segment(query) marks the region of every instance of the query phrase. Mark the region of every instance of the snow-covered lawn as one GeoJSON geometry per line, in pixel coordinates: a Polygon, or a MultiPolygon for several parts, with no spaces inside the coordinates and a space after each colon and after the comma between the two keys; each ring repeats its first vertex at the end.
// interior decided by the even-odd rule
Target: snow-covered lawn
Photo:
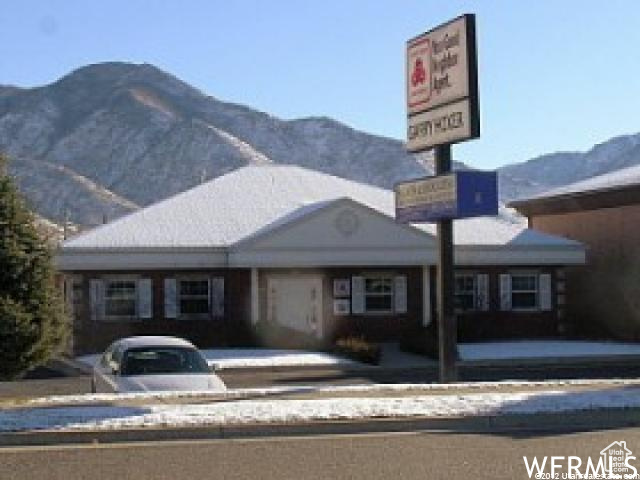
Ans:
{"type": "Polygon", "coordinates": [[[505,342],[465,343],[458,345],[461,360],[484,360],[527,359],[586,357],[619,356],[640,355],[640,343],[599,342],[585,341],[511,341],[505,342]]]}
{"type": "MultiPolygon", "coordinates": [[[[309,351],[268,349],[260,348],[223,348],[219,349],[205,349],[201,350],[208,363],[218,369],[243,368],[302,366],[357,366],[363,364],[344,358],[326,353],[309,351]]],[[[75,359],[89,366],[93,366],[99,359],[101,355],[85,355],[75,359]]]]}
{"type": "Polygon", "coordinates": [[[268,349],[258,348],[249,349],[231,348],[224,349],[207,349],[202,351],[209,364],[215,366],[219,369],[265,367],[300,366],[350,366],[361,365],[360,363],[341,357],[326,353],[309,351],[268,349]]]}
{"type": "Polygon", "coordinates": [[[269,399],[226,401],[203,404],[158,404],[134,406],[78,406],[10,409],[0,411],[0,431],[18,431],[47,429],[62,430],[103,430],[127,428],[289,422],[303,422],[323,420],[381,418],[446,417],[485,415],[527,414],[578,411],[608,408],[640,408],[640,387],[624,387],[604,390],[582,390],[494,393],[479,393],[455,395],[423,395],[399,397],[369,397],[329,398],[302,400],[279,400],[269,399]]]}

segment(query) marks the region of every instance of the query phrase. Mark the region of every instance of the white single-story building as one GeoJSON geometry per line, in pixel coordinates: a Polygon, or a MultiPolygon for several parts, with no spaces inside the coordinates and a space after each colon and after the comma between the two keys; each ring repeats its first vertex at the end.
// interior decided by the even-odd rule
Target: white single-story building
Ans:
{"type": "MultiPolygon", "coordinates": [[[[133,334],[170,334],[183,336],[202,346],[255,342],[276,343],[304,339],[329,342],[341,335],[359,334],[378,340],[393,340],[412,328],[430,324],[435,318],[435,269],[437,254],[434,224],[406,225],[395,223],[393,192],[295,166],[247,166],[66,241],[56,255],[57,266],[65,275],[74,316],[74,349],[79,352],[99,351],[115,338],[133,334]]],[[[585,252],[581,243],[529,229],[505,216],[465,219],[454,222],[456,285],[460,338],[469,339],[508,337],[553,336],[563,321],[564,266],[584,264],[585,252]]]]}

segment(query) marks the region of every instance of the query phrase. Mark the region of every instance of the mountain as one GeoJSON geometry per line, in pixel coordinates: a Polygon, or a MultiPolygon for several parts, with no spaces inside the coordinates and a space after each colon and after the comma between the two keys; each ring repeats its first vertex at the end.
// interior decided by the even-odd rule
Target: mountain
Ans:
{"type": "MultiPolygon", "coordinates": [[[[152,65],[111,62],[83,67],[46,86],[31,89],[0,84],[0,149],[11,157],[10,171],[37,213],[57,223],[68,221],[82,226],[93,225],[125,214],[245,165],[277,163],[296,164],[350,179],[389,188],[398,181],[433,173],[430,154],[408,155],[403,142],[362,132],[326,117],[313,117],[287,121],[242,105],[222,101],[207,95],[152,65]]],[[[544,155],[519,164],[508,165],[499,169],[500,194],[503,201],[526,196],[640,162],[640,134],[613,138],[586,152],[563,152],[544,155]]]]}
{"type": "Polygon", "coordinates": [[[0,85],[0,150],[11,156],[10,171],[16,178],[21,189],[39,214],[58,222],[66,218],[78,224],[95,224],[121,215],[191,187],[205,179],[213,178],[248,164],[283,163],[297,164],[358,181],[389,187],[398,180],[425,175],[431,171],[426,159],[406,154],[403,142],[360,132],[329,118],[317,117],[286,121],[241,105],[221,101],[205,94],[154,66],[112,62],[82,67],[48,86],[26,89],[0,85]]]}
{"type": "Polygon", "coordinates": [[[630,166],[640,164],[640,133],[633,135],[618,136],[595,146],[587,152],[561,152],[543,155],[522,163],[508,165],[499,169],[499,186],[501,198],[506,201],[530,196],[554,188],[630,166]]]}

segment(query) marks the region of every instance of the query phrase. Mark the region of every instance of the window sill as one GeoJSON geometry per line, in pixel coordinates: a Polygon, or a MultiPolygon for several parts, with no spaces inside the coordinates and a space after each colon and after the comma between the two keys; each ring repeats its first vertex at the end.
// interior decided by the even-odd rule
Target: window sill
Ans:
{"type": "Polygon", "coordinates": [[[120,322],[141,322],[144,320],[152,320],[150,319],[145,319],[135,316],[106,316],[104,317],[99,319],[96,321],[107,322],[113,322],[111,323],[120,322]]]}
{"type": "Polygon", "coordinates": [[[405,315],[403,314],[397,313],[393,311],[387,311],[383,312],[381,311],[378,311],[374,312],[365,312],[357,314],[353,313],[351,314],[354,315],[366,317],[375,317],[392,316],[396,316],[405,315]]]}
{"type": "Polygon", "coordinates": [[[172,320],[183,321],[210,321],[214,319],[209,315],[211,314],[193,314],[189,315],[182,315],[172,320]]]}

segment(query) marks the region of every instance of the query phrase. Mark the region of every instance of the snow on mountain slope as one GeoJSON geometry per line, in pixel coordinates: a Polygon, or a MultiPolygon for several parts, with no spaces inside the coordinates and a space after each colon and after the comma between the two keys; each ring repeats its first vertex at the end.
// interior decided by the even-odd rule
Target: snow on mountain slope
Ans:
{"type": "MultiPolygon", "coordinates": [[[[60,223],[68,211],[73,222],[86,225],[94,224],[104,217],[114,218],[130,211],[134,205],[146,206],[243,166],[261,164],[294,164],[364,183],[389,188],[398,181],[431,174],[433,170],[431,154],[408,155],[403,141],[367,134],[325,117],[284,120],[246,106],[223,101],[208,95],[152,65],[109,62],[83,67],[48,85],[36,88],[0,87],[0,150],[12,158],[11,169],[25,195],[40,214],[60,223]]],[[[610,171],[640,163],[640,134],[614,138],[586,152],[555,153],[499,169],[500,194],[503,201],[529,195],[610,171]]]]}

